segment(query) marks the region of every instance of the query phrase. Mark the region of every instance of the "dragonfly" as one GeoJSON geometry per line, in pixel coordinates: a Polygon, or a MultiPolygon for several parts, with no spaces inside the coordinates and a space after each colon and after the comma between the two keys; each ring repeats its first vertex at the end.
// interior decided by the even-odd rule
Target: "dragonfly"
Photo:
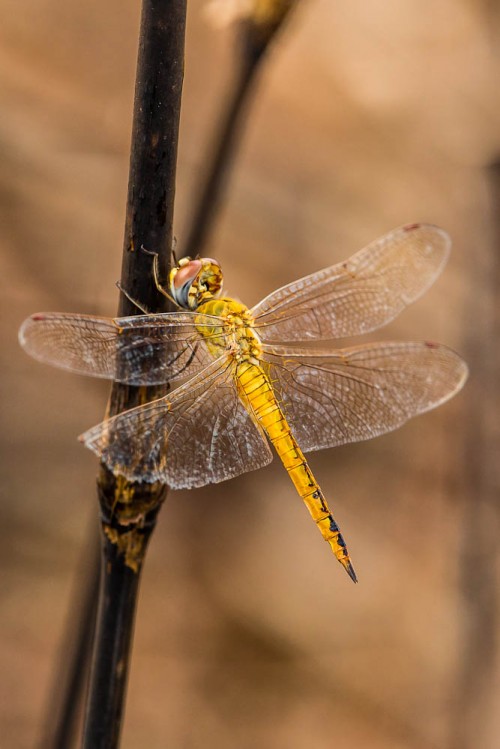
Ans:
{"type": "Polygon", "coordinates": [[[273,447],[324,539],[354,582],[358,580],[344,539],[303,453],[372,438],[400,427],[409,419],[443,403],[459,391],[467,377],[467,366],[459,355],[446,346],[432,342],[370,342],[337,348],[334,340],[368,333],[392,321],[404,308],[423,294],[441,272],[450,251],[450,236],[440,228],[427,224],[412,224],[397,228],[344,261],[283,286],[250,309],[235,299],[224,295],[221,265],[212,258],[181,258],[171,270],[167,294],[175,303],[178,311],[116,318],[51,312],[32,314],[20,328],[20,342],[28,354],[41,361],[76,373],[106,378],[134,386],[175,385],[166,395],[121,413],[86,431],[80,438],[113,473],[134,482],[164,482],[173,489],[190,489],[226,480],[271,463],[273,447]]]}

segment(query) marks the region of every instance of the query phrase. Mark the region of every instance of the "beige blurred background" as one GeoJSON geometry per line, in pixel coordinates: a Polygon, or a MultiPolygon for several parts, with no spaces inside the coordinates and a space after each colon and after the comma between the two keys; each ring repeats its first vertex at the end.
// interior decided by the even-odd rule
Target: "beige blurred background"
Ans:
{"type": "MultiPolygon", "coordinates": [[[[377,440],[315,454],[310,461],[344,531],[361,583],[354,587],[322,541],[279,464],[213,488],[169,495],[151,546],[141,590],[122,748],[313,749],[347,746],[358,749],[496,749],[500,744],[498,621],[499,356],[500,104],[498,93],[500,11],[488,0],[349,0],[303,0],[267,61],[224,208],[209,250],[223,265],[229,291],[251,304],[279,285],[342,259],[395,226],[420,220],[438,223],[450,232],[455,243],[449,266],[430,292],[379,336],[439,340],[459,350],[469,362],[472,376],[465,390],[450,403],[377,440]]],[[[19,324],[31,311],[56,310],[113,315],[116,310],[125,201],[140,0],[74,3],[0,0],[0,203],[2,371],[2,445],[0,667],[0,731],[2,748],[21,749],[38,746],[72,594],[84,583],[77,577],[94,513],[96,460],[76,442],[76,436],[103,417],[108,385],[44,367],[25,356],[16,343],[19,324]]],[[[203,0],[190,0],[175,231],[182,237],[212,127],[231,76],[231,31],[216,31],[203,19],[203,0]]]]}

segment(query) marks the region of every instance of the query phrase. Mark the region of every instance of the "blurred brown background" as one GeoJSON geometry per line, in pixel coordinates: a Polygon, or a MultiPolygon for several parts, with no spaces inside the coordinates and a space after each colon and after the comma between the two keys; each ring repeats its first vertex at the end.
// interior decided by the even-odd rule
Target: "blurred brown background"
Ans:
{"type": "MultiPolygon", "coordinates": [[[[279,464],[213,488],[169,495],[146,562],[138,615],[122,748],[321,749],[342,745],[360,749],[494,749],[500,745],[498,622],[499,353],[500,121],[498,46],[500,13],[488,0],[368,1],[304,0],[267,61],[231,185],[210,249],[223,265],[229,291],[251,305],[278,285],[340,260],[395,226],[423,219],[444,226],[455,240],[451,262],[433,289],[379,337],[441,340],[460,351],[470,363],[471,378],[463,393],[447,405],[378,440],[312,455],[311,463],[345,533],[361,584],[353,586],[322,542],[279,464]]],[[[0,201],[2,369],[2,441],[0,677],[0,730],[2,748],[37,747],[72,594],[95,510],[95,459],[76,442],[76,435],[102,419],[109,386],[45,367],[27,358],[17,345],[17,327],[29,313],[43,309],[112,315],[116,311],[127,175],[140,0],[74,3],[0,0],[0,201]]],[[[203,0],[190,0],[175,231],[181,238],[213,124],[231,77],[231,31],[216,31],[202,18],[203,0]]]]}

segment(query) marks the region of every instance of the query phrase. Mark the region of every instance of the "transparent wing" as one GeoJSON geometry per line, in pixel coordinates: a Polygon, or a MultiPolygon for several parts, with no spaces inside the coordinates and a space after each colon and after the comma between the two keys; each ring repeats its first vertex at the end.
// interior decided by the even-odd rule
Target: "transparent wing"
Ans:
{"type": "Polygon", "coordinates": [[[456,353],[442,345],[430,343],[388,342],[370,344],[329,352],[317,352],[278,346],[265,346],[264,358],[268,364],[272,381],[283,405],[286,416],[302,449],[309,451],[367,439],[398,428],[410,418],[437,406],[452,397],[463,385],[467,377],[467,365],[456,353]]]}
{"type": "Polygon", "coordinates": [[[78,373],[111,379],[131,385],[150,385],[159,384],[187,374],[194,374],[213,360],[206,347],[205,336],[200,334],[205,326],[211,329],[217,324],[219,331],[226,325],[220,318],[188,312],[145,315],[114,319],[76,314],[52,313],[38,313],[25,320],[19,332],[19,339],[22,346],[31,356],[45,363],[78,373]]]}
{"type": "Polygon", "coordinates": [[[87,431],[80,439],[101,458],[113,473],[124,475],[128,480],[149,482],[160,481],[175,489],[200,487],[209,483],[216,483],[267,465],[272,459],[272,454],[261,428],[256,424],[239,399],[233,376],[233,364],[223,356],[166,397],[127,411],[87,431]]]}
{"type": "Polygon", "coordinates": [[[251,310],[256,320],[256,329],[263,341],[270,342],[341,338],[369,332],[387,323],[424,292],[438,276],[449,254],[450,239],[446,232],[432,225],[414,224],[397,229],[369,245],[346,261],[330,267],[298,280],[273,292],[251,310]]]}

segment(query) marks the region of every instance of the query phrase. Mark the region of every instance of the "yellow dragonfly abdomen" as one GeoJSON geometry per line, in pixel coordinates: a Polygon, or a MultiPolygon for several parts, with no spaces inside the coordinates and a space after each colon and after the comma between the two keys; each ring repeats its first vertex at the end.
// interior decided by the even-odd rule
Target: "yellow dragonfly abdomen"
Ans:
{"type": "Polygon", "coordinates": [[[225,297],[221,299],[211,299],[196,308],[204,321],[205,316],[216,316],[228,323],[232,330],[232,336],[204,324],[200,324],[200,333],[205,339],[208,347],[214,357],[220,356],[227,347],[228,338],[232,338],[234,369],[233,373],[240,398],[254,419],[261,426],[287,471],[298,493],[304,502],[323,537],[330,545],[337,559],[344,567],[353,581],[358,581],[348,553],[345,542],[331,513],[325,498],[297,442],[261,362],[262,346],[259,338],[253,329],[254,319],[247,307],[234,299],[225,297]]]}
{"type": "Polygon", "coordinates": [[[243,361],[236,366],[236,377],[242,400],[247,403],[253,415],[262,427],[284,465],[298,493],[304,502],[323,537],[330,545],[338,561],[342,564],[353,581],[357,583],[357,578],[348,553],[345,542],[327,504],[326,500],[290,428],[267,375],[261,366],[248,361],[243,361]]]}

